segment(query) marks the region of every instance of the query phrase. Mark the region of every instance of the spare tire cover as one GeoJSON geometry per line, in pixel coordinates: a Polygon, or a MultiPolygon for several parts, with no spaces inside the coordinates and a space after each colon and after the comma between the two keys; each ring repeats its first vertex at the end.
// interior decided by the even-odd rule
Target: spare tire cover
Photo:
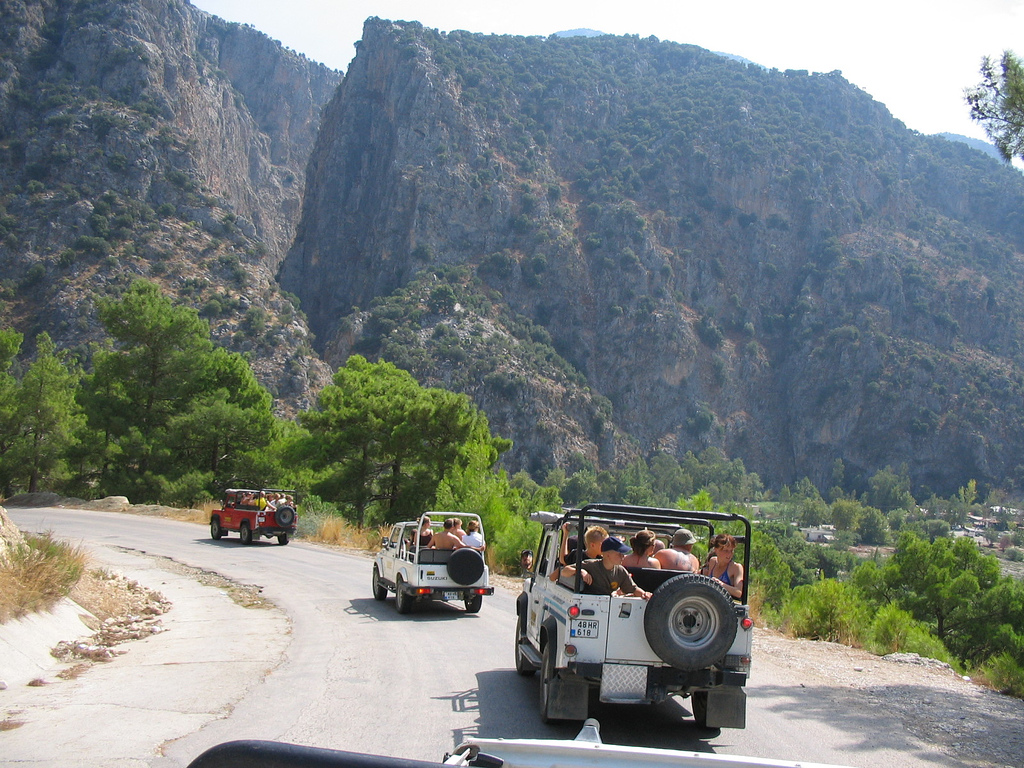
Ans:
{"type": "Polygon", "coordinates": [[[452,554],[448,564],[448,575],[452,580],[461,585],[471,584],[480,579],[484,571],[484,561],[480,552],[470,548],[456,549],[452,554]]]}
{"type": "Polygon", "coordinates": [[[645,610],[644,629],[649,644],[662,660],[681,670],[694,670],[703,669],[721,660],[732,645],[737,631],[737,618],[732,598],[721,584],[707,576],[684,574],[666,581],[652,595],[645,610]]]}
{"type": "Polygon", "coordinates": [[[278,525],[284,527],[291,526],[295,521],[295,509],[289,506],[284,506],[276,509],[276,517],[278,525]]]}

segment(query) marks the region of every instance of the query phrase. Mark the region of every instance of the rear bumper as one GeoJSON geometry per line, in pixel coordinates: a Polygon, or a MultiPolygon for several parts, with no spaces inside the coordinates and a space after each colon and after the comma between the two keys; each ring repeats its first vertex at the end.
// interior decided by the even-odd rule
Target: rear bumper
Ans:
{"type": "MultiPolygon", "coordinates": [[[[710,689],[725,686],[741,687],[745,686],[748,674],[730,670],[706,669],[688,671],[667,667],[648,666],[647,671],[647,686],[650,696],[655,699],[664,698],[664,692],[687,691],[693,689],[710,689]]],[[[566,665],[568,670],[578,676],[592,682],[599,682],[603,676],[603,663],[570,662],[566,665]]]]}
{"type": "Polygon", "coordinates": [[[494,595],[494,587],[482,587],[478,586],[464,587],[415,587],[403,583],[403,592],[417,598],[426,600],[431,599],[443,600],[448,599],[465,599],[477,596],[494,595]]]}

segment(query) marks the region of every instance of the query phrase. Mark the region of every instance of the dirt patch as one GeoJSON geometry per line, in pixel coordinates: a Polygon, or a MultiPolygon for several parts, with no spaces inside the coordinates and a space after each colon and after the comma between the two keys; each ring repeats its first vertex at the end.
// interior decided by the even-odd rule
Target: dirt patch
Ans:
{"type": "Polygon", "coordinates": [[[843,706],[877,712],[884,711],[911,733],[925,741],[940,746],[962,765],[993,766],[1024,766],[1024,737],[1020,725],[1024,720],[1024,701],[999,694],[960,676],[946,664],[912,654],[894,654],[881,658],[862,650],[833,643],[788,638],[773,630],[758,628],[755,634],[754,657],[755,669],[759,659],[768,658],[776,665],[787,669],[801,685],[830,687],[843,691],[843,706]]]}
{"type": "MultiPolygon", "coordinates": [[[[124,652],[115,646],[161,632],[163,628],[160,618],[172,605],[160,594],[122,576],[97,569],[87,572],[72,590],[70,598],[96,617],[96,626],[89,626],[94,632],[88,639],[60,642],[50,653],[60,661],[102,662],[107,661],[124,652]]],[[[83,671],[80,666],[75,676],[83,671]]]]}

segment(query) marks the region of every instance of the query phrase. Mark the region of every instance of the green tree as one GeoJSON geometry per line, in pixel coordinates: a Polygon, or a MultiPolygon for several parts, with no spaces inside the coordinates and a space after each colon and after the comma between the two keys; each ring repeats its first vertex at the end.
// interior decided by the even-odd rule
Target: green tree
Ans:
{"type": "Polygon", "coordinates": [[[911,509],[915,503],[910,491],[910,479],[906,466],[897,471],[888,466],[874,474],[869,480],[870,488],[866,496],[867,503],[886,513],[892,510],[901,509],[911,509]]]}
{"type": "Polygon", "coordinates": [[[965,91],[972,119],[981,123],[1003,157],[1008,161],[1015,157],[1024,157],[1024,64],[1012,51],[1006,50],[997,65],[988,55],[982,61],[981,69],[982,83],[965,91]]]}
{"type": "Polygon", "coordinates": [[[17,462],[13,460],[10,452],[16,443],[19,431],[18,426],[19,416],[18,412],[17,381],[9,370],[20,348],[23,338],[22,334],[9,329],[0,329],[0,489],[5,497],[13,493],[13,482],[17,468],[17,462]]]}
{"type": "Polygon", "coordinates": [[[157,501],[167,489],[167,483],[198,472],[208,476],[210,490],[236,477],[235,471],[245,451],[269,442],[273,420],[269,395],[258,385],[247,362],[239,356],[214,347],[209,337],[209,327],[193,308],[175,306],[151,283],[136,280],[120,299],[102,299],[97,302],[98,315],[114,344],[94,355],[94,372],[85,379],[81,398],[95,446],[88,458],[101,492],[117,492],[157,501]]]}
{"type": "Polygon", "coordinates": [[[17,389],[17,415],[19,439],[12,453],[28,491],[33,494],[39,490],[40,483],[53,479],[82,419],[80,409],[75,399],[79,381],[79,374],[69,369],[46,332],[37,337],[37,356],[26,372],[17,389]]]}
{"type": "Polygon", "coordinates": [[[511,442],[490,436],[486,417],[463,395],[419,386],[409,373],[387,362],[372,363],[354,354],[320,395],[317,410],[300,413],[300,421],[310,434],[295,447],[321,475],[311,489],[319,495],[336,499],[348,512],[348,516],[360,526],[373,522],[391,522],[426,511],[436,498],[438,486],[452,468],[468,466],[471,457],[491,467],[511,442]]]}

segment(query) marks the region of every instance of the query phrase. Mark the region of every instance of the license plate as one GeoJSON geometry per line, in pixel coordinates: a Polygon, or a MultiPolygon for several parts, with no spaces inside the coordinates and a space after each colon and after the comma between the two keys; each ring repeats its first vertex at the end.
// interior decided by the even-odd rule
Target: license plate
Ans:
{"type": "Polygon", "coordinates": [[[454,591],[444,591],[442,594],[442,599],[445,601],[450,601],[459,599],[459,593],[454,591]]]}
{"type": "Polygon", "coordinates": [[[570,619],[570,637],[579,638],[597,638],[599,634],[600,621],[596,620],[588,620],[570,619]]]}

